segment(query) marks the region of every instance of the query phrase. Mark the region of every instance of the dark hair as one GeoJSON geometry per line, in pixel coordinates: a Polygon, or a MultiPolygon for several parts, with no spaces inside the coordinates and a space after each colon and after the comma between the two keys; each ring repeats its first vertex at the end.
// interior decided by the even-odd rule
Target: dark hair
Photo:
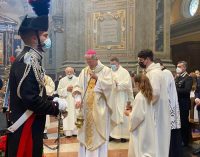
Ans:
{"type": "Polygon", "coordinates": [[[154,58],[152,50],[148,49],[144,49],[142,50],[138,53],[138,57],[141,58],[145,58],[143,59],[149,58],[152,62],[153,60],[153,56],[154,58]]]}
{"type": "Polygon", "coordinates": [[[36,36],[36,32],[32,30],[23,30],[20,34],[20,36],[24,43],[27,44],[28,41],[29,43],[29,39],[30,40],[32,36],[36,36]]]}
{"type": "Polygon", "coordinates": [[[119,59],[116,57],[114,57],[109,60],[111,61],[117,61],[115,62],[119,63],[119,59]]]}
{"type": "Polygon", "coordinates": [[[187,70],[187,62],[185,61],[179,61],[178,64],[181,64],[182,63],[185,67],[187,70]]]}
{"type": "Polygon", "coordinates": [[[154,63],[161,63],[159,64],[163,66],[163,63],[161,59],[160,58],[156,58],[155,60],[154,58],[154,63]]]}
{"type": "Polygon", "coordinates": [[[153,99],[153,90],[150,82],[147,76],[143,74],[138,74],[140,75],[136,75],[135,78],[135,83],[138,83],[139,85],[139,89],[146,99],[147,99],[148,103],[150,103],[153,99]]]}

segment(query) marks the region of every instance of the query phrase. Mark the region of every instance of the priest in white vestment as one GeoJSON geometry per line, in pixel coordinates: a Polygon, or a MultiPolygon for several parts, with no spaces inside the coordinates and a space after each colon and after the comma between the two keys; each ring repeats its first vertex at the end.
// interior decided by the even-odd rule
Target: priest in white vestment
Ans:
{"type": "Polygon", "coordinates": [[[165,77],[161,69],[160,64],[155,64],[153,61],[153,53],[151,50],[145,49],[147,50],[143,50],[138,53],[138,63],[141,68],[145,69],[146,73],[146,75],[149,79],[152,87],[153,89],[153,101],[155,113],[155,126],[156,132],[155,130],[156,136],[155,138],[156,142],[156,157],[168,157],[169,153],[170,142],[171,124],[170,126],[171,118],[170,120],[169,102],[169,98],[167,90],[167,86],[166,81],[164,77],[165,77]]]}
{"type": "MultiPolygon", "coordinates": [[[[55,90],[55,86],[54,82],[50,76],[46,75],[45,75],[44,79],[45,81],[45,85],[46,93],[48,96],[52,96],[55,90]]],[[[46,115],[46,120],[44,134],[43,138],[46,139],[48,139],[47,132],[47,130],[50,126],[50,116],[48,115],[46,115]]]]}
{"type": "Polygon", "coordinates": [[[97,58],[96,51],[92,50],[88,50],[85,55],[86,63],[87,61],[88,66],[82,70],[79,76],[79,85],[73,89],[73,94],[75,98],[76,108],[82,107],[82,110],[84,118],[84,122],[82,127],[78,131],[78,139],[80,143],[79,157],[108,157],[108,149],[109,137],[110,129],[115,126],[116,120],[116,114],[112,106],[113,105],[112,100],[112,93],[113,83],[112,78],[111,69],[102,64],[97,58]]]}
{"type": "Polygon", "coordinates": [[[169,104],[171,123],[171,135],[170,146],[169,157],[181,157],[181,134],[180,130],[181,126],[180,116],[180,112],[178,100],[177,92],[174,78],[171,72],[172,71],[170,71],[164,67],[162,61],[158,58],[153,62],[158,63],[159,63],[164,74],[167,84],[167,88],[169,96],[169,104]]]}
{"type": "Polygon", "coordinates": [[[65,72],[66,76],[61,79],[60,79],[57,90],[59,97],[65,99],[68,103],[68,114],[63,120],[63,128],[64,134],[66,137],[70,137],[74,135],[77,135],[77,130],[75,124],[76,118],[76,114],[75,103],[74,99],[72,95],[72,91],[74,87],[75,86],[76,86],[78,82],[78,78],[74,75],[74,69],[71,67],[67,67],[65,70],[65,72]]]}
{"type": "Polygon", "coordinates": [[[154,110],[152,102],[153,96],[153,91],[149,80],[144,74],[140,74],[135,77],[135,82],[140,92],[136,95],[132,108],[128,108],[125,112],[126,115],[129,116],[130,121],[129,124],[130,137],[128,153],[128,157],[155,157],[156,153],[155,148],[155,127],[154,110]]]}
{"type": "Polygon", "coordinates": [[[129,73],[126,69],[121,66],[118,58],[114,57],[110,60],[110,63],[113,77],[114,85],[114,89],[113,93],[115,98],[113,102],[116,109],[118,118],[117,125],[110,134],[111,138],[118,139],[120,139],[122,143],[129,139],[130,133],[129,135],[128,124],[128,116],[127,118],[124,114],[124,111],[127,105],[132,105],[134,99],[133,96],[133,91],[131,78],[129,73]]]}

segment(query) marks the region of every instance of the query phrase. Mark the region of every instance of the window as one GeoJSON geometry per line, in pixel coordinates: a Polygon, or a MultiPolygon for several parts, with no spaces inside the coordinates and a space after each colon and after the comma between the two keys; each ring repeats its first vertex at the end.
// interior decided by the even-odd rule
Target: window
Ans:
{"type": "Polygon", "coordinates": [[[189,6],[189,12],[191,16],[194,16],[198,9],[199,4],[199,0],[191,0],[189,6]]]}

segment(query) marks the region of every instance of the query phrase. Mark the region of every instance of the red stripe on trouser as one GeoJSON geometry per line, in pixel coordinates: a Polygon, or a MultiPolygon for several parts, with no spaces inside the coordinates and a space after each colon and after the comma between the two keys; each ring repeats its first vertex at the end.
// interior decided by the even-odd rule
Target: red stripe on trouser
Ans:
{"type": "Polygon", "coordinates": [[[34,121],[35,117],[35,115],[31,115],[31,117],[29,117],[29,119],[25,122],[22,132],[20,139],[20,140],[18,148],[17,157],[32,157],[33,148],[32,133],[32,125],[34,121]]]}

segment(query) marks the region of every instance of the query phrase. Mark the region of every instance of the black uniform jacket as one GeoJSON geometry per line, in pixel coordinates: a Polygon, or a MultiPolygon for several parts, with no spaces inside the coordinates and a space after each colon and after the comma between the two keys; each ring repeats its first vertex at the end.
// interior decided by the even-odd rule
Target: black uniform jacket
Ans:
{"type": "MultiPolygon", "coordinates": [[[[31,69],[28,75],[23,82],[21,86],[20,93],[21,97],[20,99],[17,95],[17,88],[20,81],[24,73],[26,65],[24,62],[24,56],[31,48],[27,46],[25,46],[25,47],[21,53],[16,59],[12,66],[11,67],[9,81],[10,79],[10,118],[11,124],[18,120],[27,109],[33,111],[36,116],[34,121],[32,125],[32,130],[33,148],[32,157],[40,157],[42,156],[43,144],[43,133],[45,125],[46,118],[46,114],[53,115],[57,116],[59,112],[58,105],[51,100],[49,100],[44,89],[44,93],[42,97],[38,95],[40,92],[39,88],[39,84],[36,79],[35,75],[32,68],[31,69]]],[[[22,125],[16,132],[8,134],[7,155],[9,157],[16,157],[18,147],[22,131],[24,125],[22,125]]]]}
{"type": "Polygon", "coordinates": [[[0,89],[2,89],[3,85],[3,81],[1,77],[0,78],[0,89]]]}
{"type": "Polygon", "coordinates": [[[190,97],[190,93],[192,88],[192,82],[193,84],[192,78],[193,77],[191,77],[187,74],[183,75],[179,75],[181,76],[177,77],[175,81],[178,95],[178,99],[180,108],[180,110],[189,110],[191,105],[190,97]]]}

